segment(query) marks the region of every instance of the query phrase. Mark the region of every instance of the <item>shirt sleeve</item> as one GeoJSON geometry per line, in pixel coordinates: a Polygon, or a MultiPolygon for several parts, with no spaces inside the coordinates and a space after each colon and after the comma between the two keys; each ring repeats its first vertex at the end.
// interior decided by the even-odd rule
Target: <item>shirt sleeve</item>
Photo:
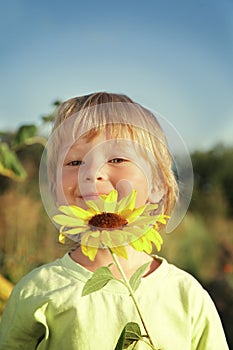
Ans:
{"type": "Polygon", "coordinates": [[[0,350],[18,350],[16,349],[32,350],[37,348],[37,346],[44,337],[48,336],[48,328],[46,323],[45,312],[47,305],[45,304],[40,307],[36,308],[30,300],[26,298],[21,298],[21,293],[20,289],[16,286],[13,291],[8,301],[2,316],[2,319],[0,325],[0,350]]]}
{"type": "Polygon", "coordinates": [[[196,310],[195,321],[193,320],[193,328],[192,349],[195,350],[229,350],[229,348],[225,336],[221,321],[216,308],[211,298],[207,292],[203,290],[203,297],[199,304],[200,305],[195,305],[196,310]]]}

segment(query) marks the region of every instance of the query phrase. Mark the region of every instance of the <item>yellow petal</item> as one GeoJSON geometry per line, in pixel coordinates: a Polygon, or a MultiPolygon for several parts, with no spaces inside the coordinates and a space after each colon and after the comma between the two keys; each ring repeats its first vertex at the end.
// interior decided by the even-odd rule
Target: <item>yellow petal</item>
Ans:
{"type": "Polygon", "coordinates": [[[94,247],[86,246],[81,245],[81,249],[84,255],[88,256],[91,261],[94,261],[96,255],[98,250],[98,247],[94,247]]]}
{"type": "Polygon", "coordinates": [[[148,203],[146,206],[144,213],[148,215],[151,211],[156,210],[158,208],[158,204],[148,203]]]}
{"type": "Polygon", "coordinates": [[[130,223],[125,226],[124,226],[123,230],[126,231],[128,231],[134,233],[142,234],[146,233],[150,228],[151,230],[151,225],[137,225],[137,221],[130,223]]]}
{"type": "Polygon", "coordinates": [[[143,250],[143,243],[141,239],[141,238],[138,239],[130,243],[131,246],[136,250],[140,252],[144,251],[143,250]]]}
{"type": "Polygon", "coordinates": [[[109,202],[105,201],[104,204],[104,210],[105,212],[114,213],[116,208],[117,202],[115,201],[109,202]]]}
{"type": "Polygon", "coordinates": [[[161,236],[158,231],[153,228],[149,230],[146,234],[147,239],[149,239],[153,242],[155,241],[153,240],[159,241],[162,245],[163,241],[163,240],[161,236]]]}
{"type": "Polygon", "coordinates": [[[91,209],[93,214],[92,215],[92,216],[98,214],[102,213],[101,212],[100,208],[99,207],[98,202],[93,200],[87,200],[89,201],[85,201],[85,202],[89,209],[91,209]]]}
{"type": "Polygon", "coordinates": [[[128,209],[124,209],[126,210],[122,210],[119,214],[119,211],[117,211],[118,214],[127,220],[127,218],[131,215],[132,211],[133,210],[128,209]]]}
{"type": "Polygon", "coordinates": [[[88,242],[88,237],[89,239],[90,232],[86,232],[88,233],[84,233],[81,237],[81,246],[87,246],[88,242]]]}
{"type": "Polygon", "coordinates": [[[152,245],[151,241],[146,239],[146,237],[144,237],[142,238],[143,244],[143,250],[148,254],[150,254],[152,251],[152,245]]]}
{"type": "Polygon", "coordinates": [[[115,230],[111,232],[111,236],[114,243],[119,241],[121,246],[123,242],[124,243],[128,241],[129,237],[132,237],[132,233],[127,231],[128,230],[122,229],[124,230],[119,230],[115,229],[115,230]]]}
{"type": "Polygon", "coordinates": [[[116,190],[112,190],[108,195],[100,195],[100,200],[104,201],[103,204],[101,203],[103,206],[103,211],[106,212],[114,213],[116,208],[118,193],[116,190]]]}
{"type": "Polygon", "coordinates": [[[80,226],[84,224],[83,220],[74,217],[68,216],[62,214],[58,214],[53,217],[53,220],[57,223],[61,225],[69,227],[80,226]]]}
{"type": "Polygon", "coordinates": [[[129,195],[121,199],[118,203],[117,207],[117,211],[121,216],[121,212],[124,210],[128,209],[133,210],[135,208],[136,196],[136,192],[134,189],[129,195]]]}
{"type": "Polygon", "coordinates": [[[156,217],[156,221],[163,224],[166,224],[167,220],[165,219],[170,218],[170,216],[164,215],[159,215],[157,216],[156,217]]]}
{"type": "Polygon", "coordinates": [[[90,219],[93,215],[90,211],[83,209],[77,206],[72,205],[70,206],[61,206],[57,209],[65,214],[71,216],[71,215],[80,219],[85,220],[85,221],[90,219]]]}
{"type": "Polygon", "coordinates": [[[109,231],[105,230],[101,232],[101,241],[105,246],[110,247],[119,246],[125,243],[126,241],[126,237],[125,233],[121,230],[117,230],[109,231]]]}
{"type": "Polygon", "coordinates": [[[88,256],[91,261],[93,261],[95,258],[100,242],[99,235],[99,231],[94,232],[90,231],[81,236],[81,249],[84,255],[88,256]],[[94,237],[93,238],[93,233],[96,236],[94,237]]]}
{"type": "Polygon", "coordinates": [[[128,222],[132,222],[136,220],[138,216],[139,216],[144,212],[145,206],[143,206],[141,207],[136,209],[132,211],[131,212],[126,218],[128,222]]]}
{"type": "Polygon", "coordinates": [[[143,236],[149,229],[150,231],[150,227],[145,226],[143,227],[134,227],[129,226],[125,228],[124,231],[125,232],[127,233],[128,237],[127,242],[132,241],[138,239],[138,238],[143,236]]]}
{"type": "Polygon", "coordinates": [[[59,236],[59,242],[63,244],[65,244],[66,236],[62,233],[60,233],[59,236]]]}
{"type": "Polygon", "coordinates": [[[115,202],[117,201],[118,193],[116,190],[112,190],[108,195],[100,195],[100,198],[104,199],[104,201],[109,202],[115,202]]]}
{"type": "Polygon", "coordinates": [[[157,231],[153,229],[149,230],[146,234],[146,238],[152,242],[153,242],[158,251],[162,250],[161,249],[162,243],[163,245],[163,240],[161,236],[158,231],[157,231]]]}
{"type": "Polygon", "coordinates": [[[111,251],[117,255],[126,259],[128,258],[125,246],[120,246],[122,247],[113,247],[112,246],[111,251]]]}
{"type": "Polygon", "coordinates": [[[76,227],[71,229],[65,230],[67,231],[61,232],[63,233],[72,235],[79,234],[86,231],[87,227],[88,226],[84,226],[80,227],[76,227]]]}
{"type": "Polygon", "coordinates": [[[97,245],[98,245],[100,233],[101,232],[97,231],[94,232],[90,230],[86,232],[81,236],[81,245],[88,246],[90,245],[90,238],[93,237],[94,239],[98,238],[98,240],[97,245]]]}
{"type": "Polygon", "coordinates": [[[158,241],[154,241],[156,242],[153,242],[158,252],[159,251],[161,250],[161,243],[158,241]]]}
{"type": "Polygon", "coordinates": [[[140,217],[136,220],[134,222],[135,226],[146,225],[150,225],[154,224],[155,220],[156,219],[152,216],[142,216],[140,217]]]}

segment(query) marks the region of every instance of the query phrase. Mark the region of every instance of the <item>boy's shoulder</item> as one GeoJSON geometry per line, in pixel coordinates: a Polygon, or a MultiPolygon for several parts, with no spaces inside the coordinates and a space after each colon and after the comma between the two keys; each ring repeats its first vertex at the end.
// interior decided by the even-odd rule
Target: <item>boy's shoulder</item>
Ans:
{"type": "Polygon", "coordinates": [[[169,273],[170,277],[176,281],[177,281],[177,283],[183,284],[188,286],[192,286],[196,288],[203,288],[201,284],[197,278],[192,273],[187,271],[182,268],[175,265],[171,263],[169,263],[169,273]]]}
{"type": "Polygon", "coordinates": [[[167,284],[167,288],[171,288],[174,290],[179,290],[182,294],[182,292],[187,293],[188,290],[191,294],[193,291],[194,295],[197,292],[201,293],[205,291],[199,280],[189,272],[169,262],[164,258],[159,257],[162,261],[161,268],[162,266],[163,271],[167,272],[163,274],[163,278],[167,281],[163,283],[167,284]]]}
{"type": "Polygon", "coordinates": [[[27,293],[27,291],[31,293],[36,293],[45,288],[48,290],[52,288],[55,285],[59,284],[64,279],[68,278],[67,274],[62,263],[63,258],[59,258],[49,263],[47,263],[37,267],[21,278],[14,288],[14,291],[20,293],[27,293]]]}
{"type": "Polygon", "coordinates": [[[195,304],[195,302],[200,303],[204,302],[204,300],[209,299],[209,295],[202,285],[198,278],[190,273],[175,265],[167,262],[168,266],[167,283],[167,288],[173,293],[177,293],[183,302],[187,303],[191,302],[195,304]]]}
{"type": "Polygon", "coordinates": [[[44,308],[46,309],[49,304],[56,305],[60,305],[61,302],[65,304],[65,299],[68,303],[74,293],[74,298],[81,295],[82,285],[77,274],[75,274],[66,262],[68,258],[66,253],[62,258],[57,259],[50,263],[44,264],[36,268],[23,277],[14,287],[6,306],[6,314],[11,315],[8,317],[14,317],[15,311],[17,315],[21,313],[26,317],[31,318],[40,308],[44,313],[44,308]]]}

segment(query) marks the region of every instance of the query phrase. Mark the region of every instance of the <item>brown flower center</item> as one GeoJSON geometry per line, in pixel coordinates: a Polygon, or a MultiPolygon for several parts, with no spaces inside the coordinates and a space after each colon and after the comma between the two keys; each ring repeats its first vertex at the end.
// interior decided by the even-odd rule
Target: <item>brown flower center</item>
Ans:
{"type": "Polygon", "coordinates": [[[89,222],[89,225],[100,228],[118,228],[124,226],[128,223],[126,219],[115,213],[109,213],[103,212],[105,213],[98,214],[92,217],[89,222]]]}

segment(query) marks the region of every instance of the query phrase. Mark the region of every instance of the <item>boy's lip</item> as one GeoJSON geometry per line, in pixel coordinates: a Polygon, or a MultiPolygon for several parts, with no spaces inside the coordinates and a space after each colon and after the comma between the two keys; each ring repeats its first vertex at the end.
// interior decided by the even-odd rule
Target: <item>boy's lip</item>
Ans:
{"type": "Polygon", "coordinates": [[[103,195],[108,195],[104,193],[89,193],[81,196],[80,197],[81,199],[88,200],[94,200],[98,199],[100,195],[105,194],[103,195]]]}

